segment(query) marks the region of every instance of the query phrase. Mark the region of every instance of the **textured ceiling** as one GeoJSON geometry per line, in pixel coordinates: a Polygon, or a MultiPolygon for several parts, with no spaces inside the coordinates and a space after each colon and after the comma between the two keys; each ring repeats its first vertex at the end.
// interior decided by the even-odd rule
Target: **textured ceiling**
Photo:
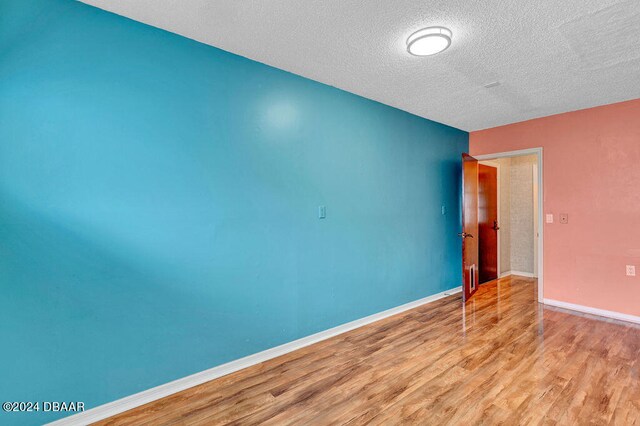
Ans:
{"type": "Polygon", "coordinates": [[[357,94],[463,130],[477,130],[548,115],[626,100],[640,98],[640,0],[590,0],[368,0],[83,0],[89,4],[357,94]],[[430,57],[414,57],[406,53],[405,38],[420,27],[444,25],[453,31],[453,44],[446,52],[430,57]],[[483,86],[495,82],[500,83],[489,88],[483,86]]]}

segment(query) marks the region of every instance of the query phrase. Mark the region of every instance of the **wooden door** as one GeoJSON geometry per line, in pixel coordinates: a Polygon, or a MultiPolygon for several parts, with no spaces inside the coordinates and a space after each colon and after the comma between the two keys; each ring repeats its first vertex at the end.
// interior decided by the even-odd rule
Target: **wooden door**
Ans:
{"type": "Polygon", "coordinates": [[[498,221],[497,168],[486,165],[479,164],[478,169],[478,231],[479,237],[478,241],[479,245],[479,283],[487,282],[498,278],[498,221]]]}
{"type": "Polygon", "coordinates": [[[478,263],[478,163],[476,159],[467,154],[462,154],[462,166],[463,200],[462,216],[463,228],[462,233],[458,234],[462,237],[463,281],[463,300],[466,301],[476,292],[478,285],[477,267],[478,263]]]}

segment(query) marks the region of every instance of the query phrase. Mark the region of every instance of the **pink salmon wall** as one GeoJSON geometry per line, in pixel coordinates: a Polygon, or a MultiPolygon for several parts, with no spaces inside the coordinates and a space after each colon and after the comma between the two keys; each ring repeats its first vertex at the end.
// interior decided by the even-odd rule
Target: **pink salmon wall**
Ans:
{"type": "Polygon", "coordinates": [[[544,213],[554,214],[554,224],[544,224],[544,297],[595,308],[640,316],[640,99],[551,116],[470,133],[470,149],[472,156],[538,147],[543,147],[544,213]],[[637,277],[628,277],[625,273],[625,265],[636,265],[637,277]],[[559,224],[559,216],[562,212],[569,215],[569,224],[559,224]]]}

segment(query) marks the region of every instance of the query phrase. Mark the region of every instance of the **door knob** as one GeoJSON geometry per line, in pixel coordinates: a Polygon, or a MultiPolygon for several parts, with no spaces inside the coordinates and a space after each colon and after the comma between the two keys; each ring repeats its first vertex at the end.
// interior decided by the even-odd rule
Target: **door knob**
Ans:
{"type": "Polygon", "coordinates": [[[473,235],[469,233],[463,232],[459,233],[458,232],[458,236],[462,237],[463,239],[466,238],[473,238],[473,235]]]}
{"type": "Polygon", "coordinates": [[[496,231],[500,229],[498,225],[497,220],[494,220],[493,223],[493,228],[491,229],[494,229],[496,231]]]}

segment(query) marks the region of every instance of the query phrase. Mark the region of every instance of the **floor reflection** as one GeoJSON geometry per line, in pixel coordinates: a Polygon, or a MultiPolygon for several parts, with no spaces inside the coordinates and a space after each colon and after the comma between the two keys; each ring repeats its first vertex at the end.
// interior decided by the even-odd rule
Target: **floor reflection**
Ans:
{"type": "Polygon", "coordinates": [[[635,424],[640,418],[640,327],[545,306],[537,303],[537,284],[535,279],[512,276],[481,285],[471,300],[461,304],[461,295],[457,294],[374,323],[164,399],[124,414],[109,424],[404,424],[563,424],[635,424]]]}

